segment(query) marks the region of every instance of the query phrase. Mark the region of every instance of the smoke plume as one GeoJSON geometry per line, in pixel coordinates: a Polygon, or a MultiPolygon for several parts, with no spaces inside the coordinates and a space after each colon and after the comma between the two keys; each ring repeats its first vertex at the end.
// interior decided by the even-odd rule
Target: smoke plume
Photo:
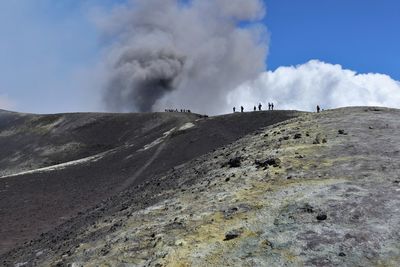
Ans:
{"type": "Polygon", "coordinates": [[[247,80],[255,79],[265,68],[265,61],[267,54],[267,39],[266,29],[257,22],[263,18],[265,10],[262,0],[193,0],[189,1],[175,0],[131,0],[126,4],[116,7],[107,18],[98,22],[109,45],[106,51],[106,63],[107,75],[105,85],[104,99],[108,109],[115,111],[155,111],[167,108],[185,108],[198,112],[217,113],[226,110],[228,93],[247,80]]]}

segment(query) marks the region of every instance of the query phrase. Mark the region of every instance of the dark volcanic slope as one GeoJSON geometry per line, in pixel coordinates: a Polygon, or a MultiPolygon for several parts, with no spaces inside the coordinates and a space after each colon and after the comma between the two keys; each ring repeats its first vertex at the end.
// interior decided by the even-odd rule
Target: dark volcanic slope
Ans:
{"type": "Polygon", "coordinates": [[[299,112],[283,111],[246,113],[207,118],[195,114],[179,113],[118,114],[99,114],[95,113],[43,115],[21,114],[4,111],[0,111],[0,226],[0,253],[3,253],[50,230],[92,206],[124,189],[161,175],[167,171],[190,160],[234,141],[260,128],[297,116],[299,112]]]}

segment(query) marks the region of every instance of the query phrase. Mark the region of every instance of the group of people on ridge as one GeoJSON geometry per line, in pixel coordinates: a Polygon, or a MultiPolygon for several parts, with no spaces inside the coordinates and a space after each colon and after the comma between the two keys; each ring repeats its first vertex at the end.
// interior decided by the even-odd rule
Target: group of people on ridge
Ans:
{"type": "MultiPolygon", "coordinates": [[[[181,109],[180,108],[180,112],[178,109],[165,109],[165,112],[176,112],[187,113],[191,113],[191,110],[181,109]]],[[[273,111],[274,109],[274,103],[269,103],[268,101],[268,110],[273,111]]],[[[258,111],[262,111],[262,105],[260,102],[258,105],[258,111]]],[[[319,105],[317,105],[316,108],[317,113],[320,113],[321,109],[319,105]]],[[[244,113],[244,108],[242,105],[240,108],[240,112],[244,113]]],[[[257,107],[255,106],[254,105],[253,111],[257,111],[257,107]]],[[[233,107],[233,113],[237,112],[236,111],[236,107],[233,107]]]]}
{"type": "MultiPolygon", "coordinates": [[[[268,103],[268,110],[274,110],[274,104],[272,103],[268,103]]],[[[320,113],[321,109],[319,105],[317,105],[316,108],[317,113],[320,113]]],[[[258,106],[258,111],[261,111],[262,109],[262,105],[260,102],[258,106]]],[[[244,113],[244,107],[242,106],[240,108],[242,113],[243,111],[244,113]]],[[[255,106],[254,105],[253,111],[257,111],[257,107],[255,106]]],[[[236,111],[236,107],[233,107],[233,113],[237,112],[236,111]]]]}
{"type": "MultiPolygon", "coordinates": [[[[272,103],[268,103],[268,110],[274,110],[274,104],[272,103]]],[[[262,105],[260,102],[258,105],[258,111],[262,111],[262,105]]],[[[244,108],[242,105],[240,108],[241,112],[244,112],[244,108]]],[[[237,112],[236,111],[236,107],[233,107],[233,113],[237,112]]],[[[253,109],[255,111],[257,111],[257,107],[255,105],[253,109]]]]}
{"type": "Polygon", "coordinates": [[[178,109],[165,109],[165,112],[176,112],[187,113],[191,113],[191,110],[181,109],[180,108],[180,112],[178,109]]]}

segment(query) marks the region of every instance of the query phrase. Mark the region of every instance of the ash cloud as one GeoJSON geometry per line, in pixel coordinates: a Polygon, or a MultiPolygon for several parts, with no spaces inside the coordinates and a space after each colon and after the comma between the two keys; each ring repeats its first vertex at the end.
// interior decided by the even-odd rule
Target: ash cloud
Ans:
{"type": "Polygon", "coordinates": [[[106,74],[104,86],[104,100],[109,110],[116,111],[157,111],[166,108],[188,108],[194,111],[215,114],[227,110],[227,94],[245,81],[255,79],[265,68],[268,38],[266,30],[259,21],[264,17],[265,9],[262,0],[194,0],[190,1],[174,0],[132,0],[127,3],[116,7],[108,16],[97,21],[103,33],[104,40],[109,44],[106,49],[105,64],[106,74]]]}

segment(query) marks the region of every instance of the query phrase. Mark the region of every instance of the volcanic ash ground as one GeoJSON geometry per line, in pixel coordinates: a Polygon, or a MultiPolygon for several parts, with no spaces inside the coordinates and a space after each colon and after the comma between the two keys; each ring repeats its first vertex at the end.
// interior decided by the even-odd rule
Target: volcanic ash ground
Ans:
{"type": "Polygon", "coordinates": [[[49,259],[42,265],[65,264],[92,266],[397,266],[400,261],[400,204],[399,151],[400,137],[398,133],[400,112],[396,110],[369,108],[350,108],[329,111],[319,114],[307,114],[257,132],[221,149],[194,160],[162,177],[161,182],[174,179],[180,183],[177,191],[160,192],[162,201],[143,209],[127,208],[108,218],[100,220],[82,233],[89,236],[95,232],[108,232],[103,238],[80,244],[71,252],[56,258],[49,259]]]}

